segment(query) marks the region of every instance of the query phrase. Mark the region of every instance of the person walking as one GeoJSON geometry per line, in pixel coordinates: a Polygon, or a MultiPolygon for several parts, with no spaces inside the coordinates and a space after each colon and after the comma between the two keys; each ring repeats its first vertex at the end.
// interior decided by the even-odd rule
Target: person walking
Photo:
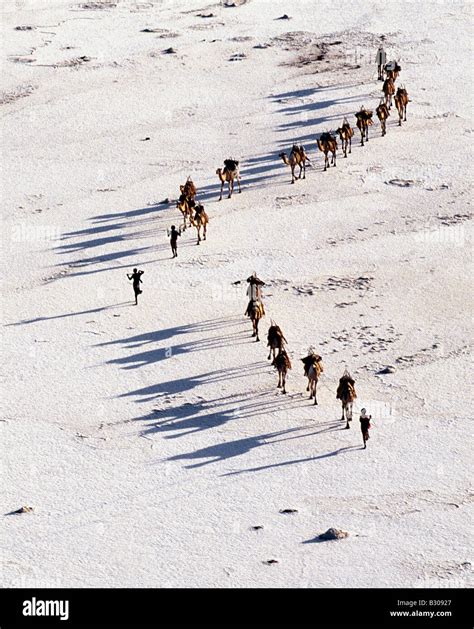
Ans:
{"type": "Polygon", "coordinates": [[[386,53],[382,45],[380,45],[377,52],[376,57],[376,62],[378,70],[378,80],[383,80],[383,70],[386,63],[386,53]]]}
{"type": "Polygon", "coordinates": [[[364,450],[367,446],[365,445],[369,438],[369,430],[371,426],[370,421],[372,416],[367,414],[366,408],[361,409],[360,421],[362,436],[363,436],[364,450]]]}
{"type": "Polygon", "coordinates": [[[138,303],[138,295],[142,293],[142,291],[140,288],[140,283],[142,283],[141,276],[145,271],[134,269],[131,275],[127,273],[128,280],[133,280],[133,288],[135,296],[135,305],[139,304],[138,303]]]}
{"type": "Polygon", "coordinates": [[[172,256],[173,258],[177,257],[178,253],[177,252],[177,240],[178,238],[181,234],[181,230],[176,230],[176,226],[172,225],[171,230],[167,230],[168,235],[170,238],[170,242],[173,255],[172,256]]]}

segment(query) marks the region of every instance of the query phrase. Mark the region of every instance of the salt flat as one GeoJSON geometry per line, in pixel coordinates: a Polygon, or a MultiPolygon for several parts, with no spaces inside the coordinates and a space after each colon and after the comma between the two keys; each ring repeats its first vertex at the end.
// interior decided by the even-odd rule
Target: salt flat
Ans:
{"type": "Polygon", "coordinates": [[[470,425],[471,245],[472,74],[467,72],[472,36],[470,3],[284,0],[235,2],[239,6],[183,0],[144,1],[6,0],[2,6],[2,71],[0,101],[3,146],[2,473],[2,514],[30,504],[34,512],[2,517],[1,583],[10,587],[464,587],[472,583],[472,520],[469,465],[472,446],[470,425]],[[355,134],[351,155],[326,172],[315,139],[364,106],[375,109],[381,94],[374,58],[382,33],[389,58],[400,59],[400,78],[410,94],[407,121],[399,128],[394,108],[383,139],[377,121],[364,148],[355,134]],[[172,259],[166,229],[181,220],[174,201],[189,174],[210,217],[208,239],[197,248],[195,230],[182,234],[177,261],[172,259]],[[276,387],[277,375],[266,359],[266,333],[271,317],[284,329],[293,366],[284,397],[276,387]],[[246,278],[254,271],[266,282],[262,343],[253,342],[250,322],[244,318],[246,278]],[[358,396],[352,430],[344,430],[335,388],[346,366],[355,377],[358,396]],[[323,356],[324,374],[319,384],[317,408],[308,401],[300,358],[311,344],[323,356]],[[290,170],[277,156],[297,141],[304,142],[313,164],[304,180],[291,185],[290,170]],[[220,185],[215,171],[230,156],[241,160],[242,193],[218,202],[220,185]],[[363,451],[357,416],[363,406],[374,416],[368,449],[363,451]],[[126,275],[134,266],[144,270],[142,295],[136,308],[126,275]],[[315,538],[331,526],[350,532],[347,539],[316,544],[315,538]],[[396,368],[390,375],[377,373],[388,364],[396,368]]]}

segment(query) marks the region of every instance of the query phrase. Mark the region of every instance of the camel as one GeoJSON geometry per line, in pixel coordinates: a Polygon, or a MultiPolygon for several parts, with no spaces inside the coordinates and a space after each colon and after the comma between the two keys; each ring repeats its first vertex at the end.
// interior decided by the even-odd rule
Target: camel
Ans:
{"type": "Polygon", "coordinates": [[[262,302],[258,300],[251,300],[249,304],[247,309],[247,313],[251,320],[252,321],[253,331],[252,337],[256,337],[256,342],[260,341],[258,331],[258,327],[259,321],[265,314],[262,302]]]}
{"type": "Polygon", "coordinates": [[[390,110],[392,103],[392,97],[395,93],[395,85],[393,79],[387,78],[383,84],[382,90],[384,94],[385,103],[390,110]]]}
{"type": "Polygon", "coordinates": [[[270,359],[273,352],[273,358],[275,361],[276,355],[277,348],[279,351],[283,350],[285,342],[287,343],[286,339],[283,334],[281,328],[275,324],[272,319],[270,328],[269,328],[267,337],[268,341],[267,345],[270,349],[267,359],[270,359]]]}
{"type": "Polygon", "coordinates": [[[341,400],[342,406],[342,414],[341,421],[346,420],[346,429],[350,428],[349,422],[352,421],[352,412],[353,402],[357,397],[355,389],[355,382],[346,369],[343,375],[340,379],[335,398],[341,400]]]}
{"type": "Polygon", "coordinates": [[[183,194],[189,198],[194,199],[197,193],[197,190],[190,176],[188,176],[188,177],[184,185],[185,186],[180,186],[180,190],[182,194],[183,194]]]}
{"type": "Polygon", "coordinates": [[[402,122],[407,120],[406,115],[406,111],[409,100],[406,88],[399,87],[395,95],[394,99],[395,103],[399,116],[399,126],[401,126],[402,122]]]}
{"type": "Polygon", "coordinates": [[[195,186],[190,177],[189,175],[184,185],[180,185],[180,195],[177,202],[177,208],[182,212],[184,221],[184,229],[186,229],[186,219],[189,219],[189,224],[191,227],[194,205],[195,198],[197,191],[195,186]]]}
{"type": "Polygon", "coordinates": [[[224,171],[220,168],[217,169],[216,172],[221,182],[221,188],[219,201],[222,200],[222,195],[225,182],[227,181],[229,190],[228,198],[231,198],[233,192],[234,184],[234,180],[237,180],[238,185],[239,189],[239,193],[241,193],[240,177],[239,166],[239,161],[232,159],[224,160],[224,171]]]}
{"type": "Polygon", "coordinates": [[[386,105],[383,101],[383,99],[381,99],[380,103],[376,109],[376,113],[378,117],[381,124],[382,134],[382,138],[386,133],[386,125],[387,119],[390,114],[388,109],[386,105]]]}
{"type": "Polygon", "coordinates": [[[289,157],[283,152],[278,155],[283,161],[286,164],[290,166],[291,170],[292,179],[291,183],[294,184],[296,179],[305,178],[306,162],[311,165],[310,161],[303,146],[294,144],[290,153],[289,157]],[[295,169],[298,165],[300,169],[299,174],[296,178],[295,176],[295,169]]]}
{"type": "Polygon", "coordinates": [[[195,206],[195,212],[194,216],[191,220],[193,225],[196,227],[197,231],[198,238],[197,245],[199,245],[201,241],[201,227],[203,230],[203,240],[206,240],[207,229],[207,225],[209,221],[209,218],[202,205],[200,204],[195,206]]]}
{"type": "Polygon", "coordinates": [[[399,61],[392,61],[385,65],[384,70],[385,73],[388,79],[392,79],[395,82],[398,77],[400,70],[401,72],[401,67],[398,62],[399,61]]]}
{"type": "MultiPolygon", "coordinates": [[[[176,206],[181,212],[183,216],[184,224],[184,231],[187,226],[186,221],[189,220],[189,226],[193,225],[192,224],[193,211],[195,204],[194,200],[188,197],[183,193],[181,193],[176,206]]],[[[180,187],[183,188],[183,186],[180,187]]]]}
{"type": "Polygon", "coordinates": [[[368,142],[368,127],[373,124],[372,118],[373,112],[365,109],[363,106],[360,111],[355,114],[357,121],[357,126],[361,134],[361,145],[364,146],[364,139],[368,142]]]}
{"type": "Polygon", "coordinates": [[[324,153],[325,159],[324,171],[326,171],[329,166],[329,160],[328,153],[331,152],[332,153],[331,164],[336,165],[336,160],[337,142],[335,137],[329,132],[324,132],[317,141],[318,149],[324,153]]]}
{"type": "Polygon", "coordinates": [[[282,388],[282,393],[286,395],[286,377],[288,370],[292,368],[290,360],[286,350],[280,347],[278,354],[273,360],[272,365],[278,370],[279,378],[277,388],[282,388]]]}
{"type": "Polygon", "coordinates": [[[305,358],[301,359],[304,365],[304,371],[305,375],[308,379],[307,391],[310,391],[310,399],[314,397],[314,405],[318,404],[316,395],[318,379],[323,371],[322,359],[320,355],[315,354],[311,348],[310,349],[308,354],[305,358]]]}
{"type": "Polygon", "coordinates": [[[349,153],[351,153],[351,140],[354,134],[353,130],[346,118],[344,118],[342,126],[335,131],[339,136],[341,140],[341,146],[344,153],[344,157],[347,158],[347,149],[349,146],[349,153]]]}

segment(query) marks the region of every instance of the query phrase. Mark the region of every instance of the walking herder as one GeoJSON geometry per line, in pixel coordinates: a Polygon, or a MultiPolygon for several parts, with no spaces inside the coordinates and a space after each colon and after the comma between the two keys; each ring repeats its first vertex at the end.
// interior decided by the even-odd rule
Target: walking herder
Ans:
{"type": "Polygon", "coordinates": [[[142,293],[140,286],[141,282],[142,284],[141,275],[145,272],[141,270],[140,271],[134,268],[131,275],[127,273],[128,280],[133,280],[133,288],[135,296],[135,306],[138,302],[138,295],[142,293]]]}

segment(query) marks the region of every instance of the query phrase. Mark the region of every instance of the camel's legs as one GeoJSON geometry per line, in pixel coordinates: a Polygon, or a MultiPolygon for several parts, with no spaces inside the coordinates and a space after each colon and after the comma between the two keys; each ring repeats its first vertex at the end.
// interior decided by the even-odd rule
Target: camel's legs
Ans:
{"type": "Polygon", "coordinates": [[[351,153],[351,137],[349,137],[349,153],[351,153]]]}
{"type": "Polygon", "coordinates": [[[294,184],[295,182],[295,172],[294,174],[295,169],[295,165],[291,165],[291,169],[292,179],[291,183],[294,184]]]}
{"type": "Polygon", "coordinates": [[[345,418],[345,405],[343,401],[342,404],[342,415],[341,420],[342,422],[345,418]]]}
{"type": "Polygon", "coordinates": [[[228,198],[231,198],[233,190],[233,179],[229,179],[228,184],[229,193],[228,194],[228,198]]]}
{"type": "Polygon", "coordinates": [[[278,381],[277,388],[281,388],[282,384],[281,386],[281,381],[282,375],[280,371],[278,371],[278,381]]]}
{"type": "Polygon", "coordinates": [[[240,180],[240,176],[237,176],[237,180],[239,191],[240,194],[241,192],[241,187],[240,180]]]}
{"type": "Polygon", "coordinates": [[[221,181],[221,185],[220,196],[219,201],[223,200],[222,199],[224,185],[224,181],[221,181]]]}
{"type": "Polygon", "coordinates": [[[317,405],[318,405],[317,398],[317,380],[315,380],[314,383],[314,404],[317,405]]]}
{"type": "Polygon", "coordinates": [[[286,375],[284,372],[282,375],[282,393],[285,394],[286,394],[286,375]]]}
{"type": "MultiPolygon", "coordinates": [[[[302,163],[301,169],[302,168],[303,175],[303,179],[305,179],[306,163],[304,160],[302,163]]],[[[300,171],[300,175],[301,177],[301,173],[300,171]]]]}

